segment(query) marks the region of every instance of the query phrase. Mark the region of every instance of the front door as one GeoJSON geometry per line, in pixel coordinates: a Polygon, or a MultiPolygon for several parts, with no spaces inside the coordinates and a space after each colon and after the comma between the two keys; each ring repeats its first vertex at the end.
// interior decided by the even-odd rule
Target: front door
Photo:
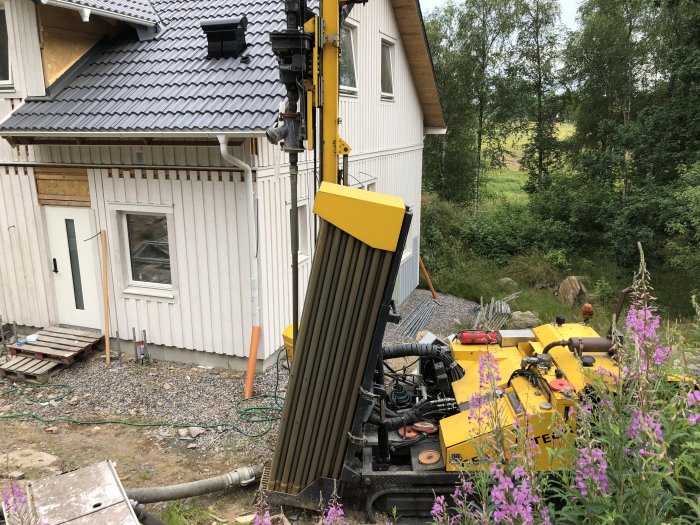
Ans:
{"type": "Polygon", "coordinates": [[[91,328],[101,328],[101,304],[98,291],[98,263],[97,248],[99,244],[99,237],[86,240],[94,235],[91,219],[93,212],[90,208],[58,207],[44,206],[46,218],[50,252],[50,260],[57,306],[58,320],[60,324],[91,328]]]}

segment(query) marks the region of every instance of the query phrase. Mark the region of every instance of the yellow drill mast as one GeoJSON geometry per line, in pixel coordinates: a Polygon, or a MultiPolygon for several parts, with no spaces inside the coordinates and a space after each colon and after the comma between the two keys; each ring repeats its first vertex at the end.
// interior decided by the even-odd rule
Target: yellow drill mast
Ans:
{"type": "Polygon", "coordinates": [[[313,150],[317,113],[320,129],[321,181],[332,183],[342,182],[338,168],[338,156],[343,156],[343,180],[348,184],[348,166],[347,157],[351,149],[339,134],[339,75],[341,11],[349,12],[349,8],[356,3],[366,3],[367,0],[321,0],[319,16],[308,9],[306,0],[285,0],[286,29],[271,33],[272,50],[278,57],[280,79],[287,89],[287,106],[281,117],[285,124],[268,130],[267,135],[271,143],[276,144],[282,141],[283,150],[289,154],[291,194],[291,222],[293,282],[293,339],[296,340],[298,321],[298,251],[297,197],[298,154],[304,151],[303,141],[306,140],[306,150],[313,150]]]}

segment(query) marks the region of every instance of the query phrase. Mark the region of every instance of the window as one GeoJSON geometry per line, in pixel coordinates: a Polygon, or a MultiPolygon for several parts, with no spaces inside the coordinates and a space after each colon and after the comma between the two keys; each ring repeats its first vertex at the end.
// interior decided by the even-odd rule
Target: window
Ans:
{"type": "Polygon", "coordinates": [[[340,47],[341,51],[339,68],[340,84],[340,91],[347,94],[357,94],[357,88],[354,43],[354,36],[355,30],[353,27],[343,26],[341,30],[340,47]]]}
{"type": "MultiPolygon", "coordinates": [[[[299,203],[297,207],[298,233],[298,253],[300,261],[302,261],[310,255],[309,223],[309,216],[308,205],[299,203]]],[[[290,218],[291,216],[291,208],[290,210],[290,218]]]]}
{"type": "Polygon", "coordinates": [[[386,40],[382,40],[381,45],[381,95],[383,99],[394,99],[394,73],[393,69],[394,55],[394,44],[386,40]]]}
{"type": "Polygon", "coordinates": [[[159,214],[136,214],[126,213],[125,217],[130,261],[130,281],[140,283],[145,283],[170,287],[172,283],[167,219],[165,215],[159,214]]]}
{"type": "Polygon", "coordinates": [[[370,182],[372,183],[368,183],[366,189],[368,190],[366,191],[376,192],[376,186],[377,186],[376,182],[370,182]]]}
{"type": "Polygon", "coordinates": [[[7,87],[12,85],[9,51],[9,41],[5,8],[0,1],[0,87],[7,87]]]}

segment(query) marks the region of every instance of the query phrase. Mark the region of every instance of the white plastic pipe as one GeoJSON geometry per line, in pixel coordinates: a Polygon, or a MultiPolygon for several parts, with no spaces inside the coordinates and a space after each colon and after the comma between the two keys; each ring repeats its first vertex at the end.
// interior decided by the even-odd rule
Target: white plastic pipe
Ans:
{"type": "Polygon", "coordinates": [[[253,394],[254,379],[257,361],[257,354],[259,341],[260,327],[257,251],[257,239],[255,219],[255,199],[252,170],[250,166],[230,153],[228,147],[228,140],[226,135],[217,135],[220,146],[220,150],[223,160],[243,170],[246,187],[247,215],[247,222],[249,238],[250,266],[252,321],[251,338],[248,359],[248,365],[246,377],[245,398],[250,398],[253,394]]]}

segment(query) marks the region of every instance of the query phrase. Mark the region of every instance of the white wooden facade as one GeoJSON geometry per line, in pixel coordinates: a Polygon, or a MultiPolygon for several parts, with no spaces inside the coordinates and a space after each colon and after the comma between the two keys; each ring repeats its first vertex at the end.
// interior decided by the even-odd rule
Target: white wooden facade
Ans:
{"type": "MultiPolygon", "coordinates": [[[[225,164],[215,146],[22,146],[13,149],[3,140],[0,164],[0,315],[23,325],[42,326],[57,322],[57,300],[54,296],[44,213],[37,200],[33,170],[39,165],[67,165],[87,167],[95,232],[103,228],[108,232],[109,288],[112,338],[118,329],[121,339],[131,339],[132,328],[147,331],[149,343],[231,357],[247,357],[251,326],[249,243],[246,222],[245,186],[241,174],[225,164]],[[118,218],[123,211],[156,211],[167,214],[173,284],[172,297],[152,296],[127,292],[124,267],[128,264],[124,244],[125,234],[118,218]]],[[[413,220],[394,298],[401,302],[418,284],[422,150],[424,130],[421,107],[389,0],[374,0],[353,10],[351,20],[357,69],[357,94],[341,97],[342,136],[351,146],[350,170],[351,182],[377,191],[400,196],[413,210],[413,220]],[[394,44],[394,100],[382,100],[379,89],[379,59],[382,38],[394,44]]],[[[280,331],[291,321],[291,263],[289,221],[290,193],[286,157],[262,137],[254,137],[231,149],[232,153],[253,166],[255,177],[261,333],[259,357],[268,358],[281,343],[280,331]]],[[[8,114],[25,96],[43,94],[38,42],[17,40],[36,33],[32,0],[6,0],[15,92],[0,93],[2,116],[8,114]]],[[[300,275],[303,296],[313,254],[313,155],[304,156],[300,165],[299,204],[307,209],[306,242],[308,256],[301,258],[300,275]]],[[[232,359],[228,366],[238,366],[232,359]]]]}

